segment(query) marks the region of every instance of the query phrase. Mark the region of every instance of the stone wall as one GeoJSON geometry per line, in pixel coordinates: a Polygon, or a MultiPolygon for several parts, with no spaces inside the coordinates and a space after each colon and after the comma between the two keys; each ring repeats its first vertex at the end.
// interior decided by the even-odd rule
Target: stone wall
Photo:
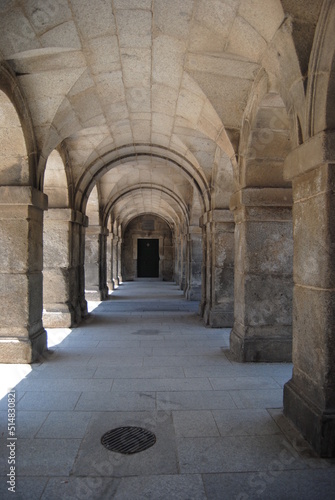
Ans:
{"type": "Polygon", "coordinates": [[[133,219],[128,225],[124,234],[122,246],[122,275],[124,281],[129,281],[137,278],[137,240],[142,238],[149,239],[159,239],[159,277],[165,281],[171,281],[173,278],[174,260],[173,251],[172,232],[167,223],[159,217],[151,215],[144,215],[133,219]]]}

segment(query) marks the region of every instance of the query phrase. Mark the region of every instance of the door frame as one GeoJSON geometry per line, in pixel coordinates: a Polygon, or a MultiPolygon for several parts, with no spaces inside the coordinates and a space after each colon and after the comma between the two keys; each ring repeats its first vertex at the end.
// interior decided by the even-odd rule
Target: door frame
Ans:
{"type": "Polygon", "coordinates": [[[140,234],[136,233],[138,234],[133,234],[133,255],[135,275],[135,279],[151,279],[149,278],[139,278],[137,272],[137,262],[138,240],[141,239],[158,239],[159,241],[158,248],[159,246],[159,277],[157,278],[150,278],[159,280],[158,279],[162,280],[162,270],[163,266],[162,265],[164,258],[164,237],[155,235],[149,236],[140,234]]]}

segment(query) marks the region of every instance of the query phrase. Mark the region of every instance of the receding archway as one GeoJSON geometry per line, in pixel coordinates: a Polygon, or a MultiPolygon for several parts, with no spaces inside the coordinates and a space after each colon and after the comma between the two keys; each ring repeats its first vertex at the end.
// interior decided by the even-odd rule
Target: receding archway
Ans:
{"type": "Polygon", "coordinates": [[[133,280],[139,278],[159,278],[165,281],[171,281],[173,278],[174,260],[173,249],[173,238],[170,226],[159,216],[152,214],[148,214],[133,218],[124,229],[122,248],[122,263],[123,269],[122,274],[124,281],[133,280]]]}

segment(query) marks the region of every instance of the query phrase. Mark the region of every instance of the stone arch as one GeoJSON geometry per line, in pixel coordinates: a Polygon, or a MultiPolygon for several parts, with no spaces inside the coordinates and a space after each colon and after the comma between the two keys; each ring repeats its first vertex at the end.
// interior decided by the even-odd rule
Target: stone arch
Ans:
{"type": "Polygon", "coordinates": [[[27,151],[23,132],[19,117],[12,103],[5,93],[0,90],[0,134],[1,140],[0,163],[0,184],[5,185],[30,185],[30,180],[29,165],[27,151]]]}
{"type": "Polygon", "coordinates": [[[334,40],[335,6],[331,0],[325,0],[323,6],[318,23],[310,60],[308,88],[307,89],[307,112],[308,136],[311,137],[325,130],[335,130],[335,118],[334,114],[335,102],[335,53],[334,40]]]}
{"type": "Polygon", "coordinates": [[[101,240],[101,234],[99,202],[99,193],[98,186],[96,184],[90,194],[86,208],[86,214],[88,217],[88,227],[86,228],[85,239],[85,293],[88,300],[100,300],[100,282],[101,240]]]}
{"type": "Polygon", "coordinates": [[[36,172],[36,160],[37,152],[33,128],[29,111],[23,96],[11,71],[2,63],[0,63],[0,125],[1,143],[2,145],[0,155],[1,164],[0,171],[0,185],[20,185],[37,187],[36,172]]]}
{"type": "Polygon", "coordinates": [[[150,146],[150,153],[146,145],[139,145],[136,148],[127,146],[108,153],[97,162],[86,169],[76,186],[75,204],[78,210],[85,211],[87,200],[92,188],[104,174],[114,167],[136,158],[140,157],[149,159],[153,158],[159,161],[165,161],[177,168],[188,178],[192,186],[196,187],[200,197],[203,211],[209,210],[210,204],[210,191],[208,183],[196,161],[193,163],[189,160],[180,156],[179,154],[157,146],[150,146]]]}
{"type": "Polygon", "coordinates": [[[285,103],[281,95],[276,90],[272,90],[267,75],[264,71],[255,84],[253,94],[246,109],[243,121],[239,149],[239,182],[241,188],[270,187],[289,187],[290,183],[284,179],[284,162],[287,155],[295,143],[294,120],[288,113],[285,103]]]}
{"type": "Polygon", "coordinates": [[[53,150],[47,159],[44,177],[44,192],[48,197],[48,208],[69,208],[69,192],[67,175],[63,159],[57,150],[53,150]]]}
{"type": "MultiPolygon", "coordinates": [[[[142,193],[146,192],[150,193],[151,190],[156,191],[165,195],[178,205],[180,212],[181,216],[176,213],[174,218],[172,214],[169,218],[169,225],[177,222],[182,223],[182,218],[187,224],[189,221],[189,216],[187,207],[184,201],[175,193],[171,190],[162,186],[150,184],[141,183],[140,185],[135,185],[118,192],[117,195],[110,199],[109,203],[107,205],[105,210],[103,219],[108,220],[109,215],[114,209],[115,205],[120,201],[127,198],[129,202],[133,195],[138,191],[142,193]]],[[[125,220],[125,224],[127,224],[129,220],[125,220]]],[[[161,214],[160,217],[164,217],[161,214]]]]}

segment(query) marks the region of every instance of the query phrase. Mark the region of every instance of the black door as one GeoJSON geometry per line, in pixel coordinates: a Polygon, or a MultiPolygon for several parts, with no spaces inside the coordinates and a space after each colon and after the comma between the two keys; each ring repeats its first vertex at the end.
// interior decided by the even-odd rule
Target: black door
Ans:
{"type": "Polygon", "coordinates": [[[137,276],[140,277],[153,277],[151,278],[159,277],[159,239],[138,239],[138,247],[137,270],[137,276]]]}

